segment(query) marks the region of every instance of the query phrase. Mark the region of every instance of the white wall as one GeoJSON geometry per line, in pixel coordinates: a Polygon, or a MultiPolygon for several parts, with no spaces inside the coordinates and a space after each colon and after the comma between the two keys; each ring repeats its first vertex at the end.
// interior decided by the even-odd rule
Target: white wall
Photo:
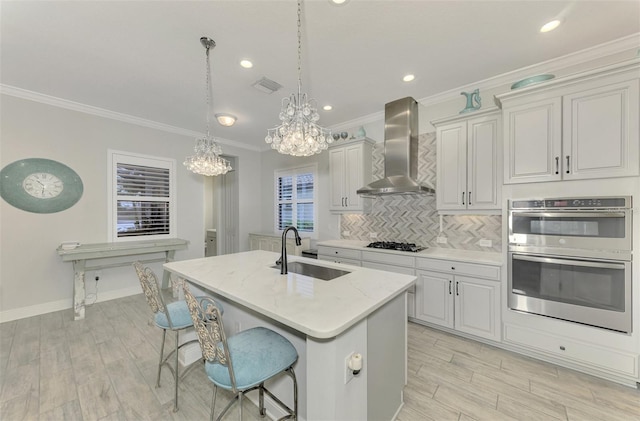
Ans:
{"type": "MultiPolygon", "coordinates": [[[[82,179],[84,186],[83,197],[73,207],[61,212],[50,214],[35,214],[15,208],[4,201],[0,201],[0,321],[30,316],[72,307],[73,272],[71,263],[63,263],[55,250],[62,241],[75,240],[85,243],[107,242],[107,148],[176,159],[177,177],[177,236],[190,241],[189,250],[176,252],[176,259],[203,257],[204,215],[204,177],[188,172],[182,164],[185,157],[193,152],[194,139],[171,133],[57,107],[7,95],[1,95],[0,167],[20,159],[37,157],[56,160],[72,168],[82,179]]],[[[249,186],[260,176],[260,153],[224,146],[225,154],[238,156],[243,169],[240,179],[240,221],[241,249],[248,250],[248,232],[259,228],[260,199],[249,186]]],[[[98,301],[129,295],[141,291],[132,268],[126,267],[101,270],[98,301]]],[[[92,273],[88,273],[87,292],[92,293],[96,289],[92,273]]],[[[151,265],[157,273],[161,273],[161,264],[151,265]]]]}

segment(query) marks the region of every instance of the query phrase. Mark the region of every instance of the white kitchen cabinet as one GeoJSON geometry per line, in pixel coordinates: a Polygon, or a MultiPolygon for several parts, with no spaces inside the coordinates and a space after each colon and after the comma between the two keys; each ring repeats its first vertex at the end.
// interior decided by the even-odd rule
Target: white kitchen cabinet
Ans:
{"type": "Polygon", "coordinates": [[[640,96],[638,72],[640,65],[636,59],[624,63],[593,71],[586,72],[496,96],[502,105],[504,134],[504,180],[505,184],[631,176],[640,175],[640,111],[639,106],[640,96]]]}
{"type": "Polygon", "coordinates": [[[339,213],[364,212],[368,210],[371,199],[361,197],[355,192],[370,182],[372,178],[372,145],[376,142],[367,138],[360,138],[343,143],[331,144],[329,151],[330,189],[330,211],[339,213]]]}
{"type": "Polygon", "coordinates": [[[206,243],[205,256],[208,257],[217,255],[217,233],[215,229],[208,229],[206,235],[206,243]]]}
{"type": "Polygon", "coordinates": [[[480,337],[496,341],[500,341],[500,271],[499,267],[460,262],[418,258],[417,263],[416,305],[415,314],[417,319],[480,337]]]}
{"type": "Polygon", "coordinates": [[[475,113],[471,116],[456,116],[432,122],[437,130],[437,173],[438,187],[436,191],[437,210],[442,211],[499,210],[501,205],[500,198],[502,179],[500,152],[501,144],[501,115],[496,107],[475,113]]]}
{"type": "Polygon", "coordinates": [[[349,248],[331,247],[318,245],[318,260],[322,260],[337,263],[348,264],[358,266],[362,266],[361,257],[361,251],[349,248]]]}
{"type": "MultiPolygon", "coordinates": [[[[250,250],[263,250],[281,253],[282,233],[249,233],[250,250]]],[[[287,237],[286,243],[287,249],[287,254],[292,255],[300,256],[303,250],[307,250],[310,249],[310,239],[308,238],[301,237],[302,245],[298,247],[295,243],[295,240],[290,233],[287,237]]]]}

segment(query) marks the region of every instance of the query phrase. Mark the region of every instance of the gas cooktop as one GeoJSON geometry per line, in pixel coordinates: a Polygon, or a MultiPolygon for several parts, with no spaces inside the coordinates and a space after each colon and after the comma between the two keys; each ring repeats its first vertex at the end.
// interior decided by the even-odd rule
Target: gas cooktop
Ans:
{"type": "Polygon", "coordinates": [[[365,247],[371,248],[375,248],[382,249],[403,251],[412,252],[418,252],[426,249],[428,247],[418,246],[414,243],[396,242],[379,241],[377,242],[372,242],[365,247]]]}

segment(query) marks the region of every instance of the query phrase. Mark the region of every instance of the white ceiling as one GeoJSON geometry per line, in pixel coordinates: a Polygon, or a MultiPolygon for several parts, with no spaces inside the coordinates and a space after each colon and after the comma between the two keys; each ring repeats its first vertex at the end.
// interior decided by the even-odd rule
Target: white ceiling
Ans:
{"type": "MultiPolygon", "coordinates": [[[[218,45],[212,52],[214,112],[229,112],[239,117],[235,127],[213,126],[214,135],[264,149],[266,129],[277,125],[281,99],[297,90],[296,1],[25,1],[1,1],[0,83],[188,130],[205,131],[205,51],[198,39],[202,36],[212,37],[218,45]],[[285,87],[270,96],[250,86],[264,75],[285,87]],[[252,69],[243,69],[238,64],[241,58],[250,58],[255,64],[252,69]]],[[[303,91],[316,98],[320,105],[333,104],[333,111],[320,111],[320,123],[328,127],[384,110],[384,103],[407,95],[418,99],[640,32],[640,1],[457,1],[351,0],[344,6],[334,6],[327,0],[306,0],[303,6],[303,91]],[[543,23],[560,16],[565,22],[554,32],[542,34],[537,31],[543,23]],[[406,73],[414,73],[417,79],[407,84],[401,80],[406,73]]]]}

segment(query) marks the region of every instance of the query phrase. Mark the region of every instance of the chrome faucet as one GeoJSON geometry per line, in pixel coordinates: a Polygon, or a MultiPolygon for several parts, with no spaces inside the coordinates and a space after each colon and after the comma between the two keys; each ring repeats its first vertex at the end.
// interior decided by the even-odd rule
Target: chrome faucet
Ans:
{"type": "Polygon", "coordinates": [[[282,236],[281,253],[280,260],[276,261],[276,265],[280,265],[281,270],[281,274],[288,274],[287,261],[286,242],[286,238],[288,231],[293,230],[295,234],[295,241],[297,246],[300,246],[302,243],[297,229],[293,226],[289,226],[284,229],[282,236]]]}

